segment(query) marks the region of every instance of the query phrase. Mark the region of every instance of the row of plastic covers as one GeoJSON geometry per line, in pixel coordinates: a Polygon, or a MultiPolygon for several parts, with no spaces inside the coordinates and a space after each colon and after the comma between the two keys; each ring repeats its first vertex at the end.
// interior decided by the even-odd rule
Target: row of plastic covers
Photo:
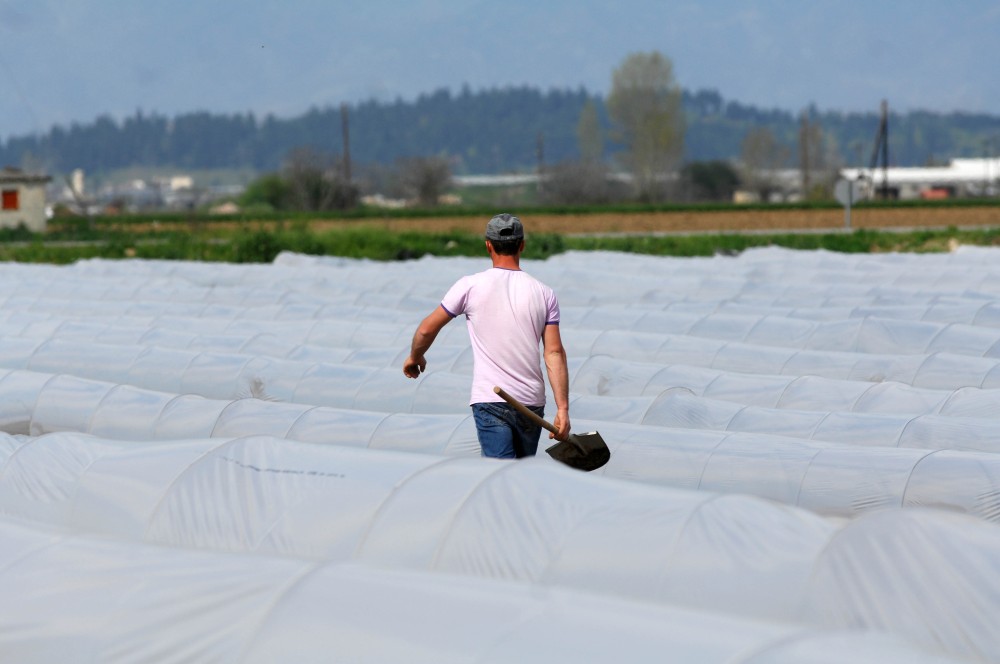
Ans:
{"type": "MultiPolygon", "coordinates": [[[[868,353],[924,354],[943,352],[991,357],[1000,357],[1000,304],[979,304],[970,324],[922,320],[926,315],[941,315],[941,306],[926,305],[928,310],[917,320],[891,318],[899,312],[889,310],[882,317],[860,309],[851,317],[834,320],[813,320],[816,314],[778,315],[766,309],[755,314],[749,304],[740,311],[664,311],[639,307],[571,306],[562,307],[562,322],[575,330],[614,330],[687,336],[811,350],[841,350],[868,353]]],[[[38,326],[70,313],[93,319],[97,311],[104,317],[116,317],[118,326],[142,328],[150,338],[163,331],[182,332],[177,323],[188,317],[214,321],[214,325],[236,332],[251,329],[261,332],[288,328],[303,341],[314,339],[320,340],[343,326],[343,322],[364,316],[376,318],[376,323],[360,322],[376,328],[379,323],[392,326],[389,334],[398,335],[398,324],[407,320],[413,307],[432,307],[436,303],[426,298],[396,298],[362,306],[301,303],[245,307],[190,301],[198,293],[177,293],[183,299],[137,305],[118,300],[116,293],[40,293],[38,297],[21,294],[7,296],[2,304],[9,311],[18,311],[31,317],[5,321],[5,325],[38,326]],[[295,320],[295,327],[281,324],[295,320]],[[331,317],[340,322],[331,325],[331,317]]]]}
{"type": "MultiPolygon", "coordinates": [[[[665,426],[684,426],[764,432],[781,409],[782,426],[773,428],[774,433],[832,441],[842,440],[846,429],[867,443],[897,446],[925,446],[911,439],[915,431],[932,432],[942,445],[956,445],[948,429],[962,426],[965,436],[992,450],[990,433],[1000,405],[1000,389],[959,388],[953,391],[914,387],[901,383],[871,383],[804,376],[793,377],[764,374],[744,374],[635,363],[597,357],[574,365],[573,387],[576,410],[588,413],[591,418],[665,426]]],[[[444,368],[430,369],[416,387],[399,380],[400,350],[343,358],[346,363],[287,360],[243,354],[62,341],[15,343],[0,343],[0,366],[44,372],[67,372],[77,376],[170,392],[189,393],[219,399],[255,396],[296,403],[395,412],[466,413],[470,353],[464,348],[444,368]],[[391,356],[393,369],[367,366],[391,356]]]]}
{"type": "Polygon", "coordinates": [[[11,590],[0,602],[0,650],[26,661],[274,661],[277,652],[294,661],[563,661],[663,661],[666,652],[680,661],[1000,661],[1000,644],[987,618],[1000,610],[1000,496],[996,450],[998,302],[996,251],[963,249],[949,255],[857,256],[767,249],[732,257],[673,259],[607,254],[570,254],[524,266],[556,289],[563,307],[562,331],[571,359],[573,429],[601,431],[613,459],[596,474],[575,473],[546,457],[507,463],[481,458],[467,407],[471,355],[463,323],[446,326],[429,355],[428,373],[410,382],[398,370],[415,326],[459,275],[486,267],[480,259],[432,259],[388,264],[283,254],[271,265],[238,266],[154,261],[85,261],[67,267],[0,265],[0,448],[0,574],[11,590]]]}
{"type": "Polygon", "coordinates": [[[246,663],[405,662],[420,663],[499,662],[708,662],[752,664],[791,664],[831,662],[940,664],[957,661],[883,633],[852,630],[821,630],[771,621],[752,620],[671,606],[631,602],[561,588],[469,577],[424,574],[345,563],[179,549],[76,536],[0,520],[0,577],[6,590],[0,597],[0,648],[10,662],[242,662],[246,663]]]}
{"type": "MultiPolygon", "coordinates": [[[[990,452],[962,450],[973,446],[972,431],[987,447],[995,447],[994,428],[988,421],[976,428],[962,428],[957,422],[927,417],[853,423],[853,429],[842,429],[841,442],[829,443],[767,433],[735,432],[617,422],[612,419],[576,420],[579,426],[601,430],[614,455],[597,474],[673,487],[747,493],[803,507],[831,516],[850,516],[858,512],[889,506],[935,506],[961,510],[992,521],[1000,520],[1000,499],[994,489],[1000,478],[1000,457],[990,452]],[[893,422],[905,428],[910,449],[868,445],[853,436],[867,436],[893,422]],[[949,435],[955,443],[950,449],[939,445],[949,435]]],[[[125,385],[16,370],[0,373],[0,424],[6,432],[37,436],[59,431],[76,431],[114,439],[133,440],[189,439],[264,434],[314,443],[461,456],[479,455],[474,422],[469,414],[433,414],[338,408],[256,399],[216,400],[193,395],[152,391],[125,385]]]]}
{"type": "MultiPolygon", "coordinates": [[[[705,259],[662,259],[657,257],[607,252],[567,253],[542,262],[526,261],[532,273],[558,286],[568,304],[624,303],[614,277],[629,282],[628,301],[645,306],[656,303],[699,300],[730,303],[750,300],[805,299],[805,306],[828,308],[836,298],[855,306],[870,304],[898,306],[928,302],[937,303],[979,299],[998,294],[997,278],[1000,274],[991,248],[960,247],[956,252],[937,254],[852,255],[829,252],[792,252],[776,248],[755,249],[735,258],[722,256],[705,259]]],[[[269,265],[226,265],[172,261],[83,261],[58,274],[41,265],[4,265],[5,276],[34,284],[25,292],[114,292],[117,299],[151,301],[164,300],[163,292],[210,293],[199,301],[217,301],[232,305],[273,304],[317,293],[316,301],[366,300],[383,295],[411,295],[436,299],[435,287],[447,288],[454,281],[452,272],[462,273],[484,269],[482,258],[448,258],[448,271],[438,270],[439,258],[377,265],[377,269],[358,269],[365,261],[282,253],[269,265]],[[255,291],[239,301],[230,289],[253,285],[255,291]],[[63,278],[67,274],[87,282],[76,285],[63,278]],[[318,268],[338,271],[320,274],[318,268]],[[127,273],[129,282],[119,279],[127,273]]]]}
{"type": "MultiPolygon", "coordinates": [[[[956,343],[951,351],[911,352],[890,333],[880,346],[896,346],[895,352],[860,352],[849,342],[841,349],[812,350],[766,343],[723,340],[715,337],[609,329],[572,328],[567,324],[564,342],[575,361],[602,355],[625,361],[670,365],[680,364],[741,373],[784,375],[812,375],[836,379],[873,382],[900,382],[919,388],[956,390],[965,387],[1000,388],[1000,360],[991,349],[1000,335],[993,334],[977,348],[956,343]]],[[[406,348],[416,312],[410,312],[408,321],[399,323],[350,321],[332,323],[312,321],[304,326],[291,321],[273,323],[187,318],[149,320],[129,318],[127,326],[112,322],[71,321],[52,319],[27,323],[20,318],[0,324],[6,342],[0,353],[11,356],[10,362],[24,361],[27,356],[58,352],[48,347],[53,341],[64,345],[98,340],[145,348],[258,355],[295,361],[359,361],[385,365],[406,348]],[[191,334],[190,329],[205,326],[218,328],[212,333],[191,334]]],[[[461,325],[447,326],[437,342],[438,351],[445,351],[444,360],[469,366],[468,343],[461,325]]],[[[778,339],[780,325],[769,335],[778,339]]]]}
{"type": "MultiPolygon", "coordinates": [[[[67,372],[96,379],[126,382],[155,389],[192,390],[216,399],[242,395],[253,384],[270,390],[275,398],[333,405],[316,399],[353,399],[367,390],[371,379],[394,380],[406,351],[399,344],[355,349],[345,346],[313,346],[277,347],[276,338],[214,336],[193,346],[176,346],[162,336],[142,344],[116,340],[107,325],[72,328],[74,333],[45,339],[14,337],[0,338],[0,366],[47,372],[67,372]],[[307,390],[297,393],[298,384],[307,374],[356,371],[343,366],[376,368],[364,377],[365,385],[334,395],[307,390]]],[[[749,405],[806,410],[874,412],[906,414],[935,413],[960,416],[994,417],[1000,404],[1000,389],[961,387],[955,389],[916,387],[906,382],[883,380],[877,383],[819,376],[746,373],[690,365],[660,364],[616,359],[607,355],[593,355],[573,362],[573,392],[611,397],[664,394],[680,385],[702,396],[749,405]]],[[[471,370],[471,351],[467,345],[448,345],[446,341],[434,351],[436,369],[458,374],[462,389],[471,370]]],[[[962,359],[941,355],[920,359],[926,375],[936,374],[936,382],[976,382],[979,376],[961,375],[962,359]]],[[[451,409],[458,408],[450,397],[440,401],[451,409]]]]}
{"type": "MultiPolygon", "coordinates": [[[[38,438],[4,438],[0,502],[10,523],[31,521],[67,535],[60,547],[36,546],[41,558],[60,560],[62,546],[88,551],[79,573],[91,574],[109,565],[107,548],[93,542],[126,541],[122,555],[142,553],[142,568],[154,578],[146,592],[177,593],[177,580],[224,589],[179,601],[202,614],[222,601],[214,593],[235,594],[250,570],[216,576],[214,563],[181,572],[199,555],[181,554],[161,577],[162,550],[260,555],[265,565],[283,566],[273,559],[361,564],[371,568],[510,581],[543,588],[570,589],[617,603],[704,610],[737,623],[773,623],[754,637],[762,647],[796,623],[832,631],[850,628],[859,613],[879,628],[934,650],[970,656],[1000,648],[996,631],[972,617],[1000,611],[1000,575],[991,562],[1000,551],[1000,531],[984,531],[974,518],[905,511],[880,512],[839,527],[817,515],[744,496],[668,490],[595,478],[540,459],[514,463],[478,458],[463,459],[314,445],[265,437],[149,442],[96,439],[80,434],[52,434],[38,438]],[[924,576],[933,576],[936,601],[911,608],[914,595],[926,591],[924,576]],[[160,546],[149,557],[138,544],[160,546]]],[[[81,586],[91,591],[138,572],[135,563],[105,571],[81,586]]],[[[74,603],[51,609],[64,620],[81,620],[78,607],[74,603]]],[[[24,562],[0,570],[25,585],[39,572],[22,579],[24,562]]],[[[642,627],[639,643],[663,637],[653,622],[642,627]]],[[[244,594],[269,591],[255,582],[244,594]]],[[[714,630],[712,617],[699,632],[714,630]]],[[[390,609],[382,631],[395,619],[390,609]]],[[[450,626],[464,632],[461,619],[450,626]]]]}

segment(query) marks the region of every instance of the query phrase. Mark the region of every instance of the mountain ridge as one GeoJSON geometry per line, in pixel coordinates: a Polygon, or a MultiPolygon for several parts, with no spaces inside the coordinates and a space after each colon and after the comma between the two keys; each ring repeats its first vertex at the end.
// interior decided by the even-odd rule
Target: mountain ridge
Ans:
{"type": "MultiPolygon", "coordinates": [[[[543,90],[526,85],[472,91],[465,85],[456,93],[444,87],[409,101],[366,101],[346,105],[351,160],[360,165],[385,165],[407,157],[441,156],[448,158],[455,174],[524,172],[579,157],[576,132],[581,109],[588,103],[595,104],[604,136],[604,160],[612,164],[618,146],[613,143],[603,97],[580,88],[543,90]]],[[[170,117],[140,110],[120,121],[103,115],[88,123],[52,126],[47,133],[12,137],[0,143],[0,163],[64,174],[78,168],[96,174],[133,167],[166,167],[180,169],[248,169],[258,172],[276,171],[293,149],[306,147],[328,155],[343,155],[341,107],[314,107],[296,116],[281,119],[271,114],[190,112],[170,117]]],[[[683,91],[685,122],[685,161],[738,160],[743,139],[752,128],[767,128],[787,150],[789,166],[795,166],[801,114],[822,129],[829,164],[866,165],[878,128],[879,110],[868,112],[823,111],[810,104],[798,114],[777,108],[767,109],[726,99],[715,90],[683,91]]],[[[980,113],[915,111],[893,113],[890,105],[890,163],[899,166],[927,165],[958,157],[994,156],[1000,148],[1000,116],[980,113]]]]}

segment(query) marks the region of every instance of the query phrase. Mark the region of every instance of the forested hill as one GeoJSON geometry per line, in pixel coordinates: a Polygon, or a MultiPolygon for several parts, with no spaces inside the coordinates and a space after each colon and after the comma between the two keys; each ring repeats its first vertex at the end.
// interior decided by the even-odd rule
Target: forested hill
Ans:
{"type": "MultiPolygon", "coordinates": [[[[500,173],[535,169],[540,159],[550,164],[578,157],[577,126],[581,110],[589,99],[595,104],[605,131],[604,154],[610,159],[616,149],[602,98],[582,90],[544,90],[521,87],[471,92],[467,87],[456,94],[445,89],[408,101],[370,101],[347,106],[351,157],[355,164],[390,163],[401,157],[448,155],[455,173],[500,173]]],[[[80,167],[89,173],[105,173],[127,167],[171,167],[181,169],[249,168],[259,172],[275,171],[292,149],[307,146],[324,153],[343,154],[341,108],[313,109],[296,118],[256,117],[253,113],[237,114],[186,113],[172,118],[140,111],[120,122],[104,116],[90,123],[54,128],[42,136],[11,137],[0,144],[0,165],[31,166],[62,174],[80,167]]],[[[767,127],[788,148],[789,166],[795,163],[800,114],[781,110],[764,110],[725,99],[715,91],[684,92],[686,161],[739,158],[743,138],[752,127],[767,127]]],[[[980,157],[1000,151],[1000,116],[952,113],[909,112],[889,115],[890,159],[893,165],[914,166],[960,157],[980,157]]],[[[867,164],[878,128],[878,108],[865,113],[839,113],[810,108],[811,122],[819,124],[832,150],[843,164],[867,164]]]]}

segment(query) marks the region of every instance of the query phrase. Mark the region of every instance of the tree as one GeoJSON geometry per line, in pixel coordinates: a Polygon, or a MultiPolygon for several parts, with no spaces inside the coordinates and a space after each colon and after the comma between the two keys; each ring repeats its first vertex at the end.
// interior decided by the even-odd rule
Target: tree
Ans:
{"type": "Polygon", "coordinates": [[[288,182],[279,175],[274,173],[264,175],[250,183],[240,197],[240,204],[246,208],[261,208],[269,210],[279,210],[287,208],[290,195],[288,182]]]}
{"type": "Polygon", "coordinates": [[[787,147],[779,143],[770,129],[766,127],[756,127],[748,131],[742,143],[741,152],[744,174],[744,182],[757,193],[761,200],[767,201],[770,196],[778,187],[775,171],[786,166],[789,156],[789,151],[787,147]]]}
{"type": "Polygon", "coordinates": [[[730,164],[724,161],[715,160],[706,162],[700,161],[687,164],[681,169],[681,181],[689,198],[698,201],[732,201],[734,193],[740,182],[738,173],[730,164]]]}
{"type": "Polygon", "coordinates": [[[613,73],[611,90],[607,99],[608,112],[616,127],[616,136],[625,147],[624,160],[635,181],[639,197],[645,199],[658,199],[663,197],[668,173],[677,163],[683,151],[684,124],[681,104],[682,93],[674,78],[672,65],[669,59],[657,52],[630,54],[613,73]]]}
{"type": "Polygon", "coordinates": [[[581,110],[576,130],[578,146],[581,159],[586,162],[597,162],[602,159],[604,148],[604,140],[596,105],[592,99],[588,99],[581,110]]]}
{"type": "Polygon", "coordinates": [[[614,201],[617,192],[609,179],[606,166],[597,160],[563,161],[548,169],[542,200],[546,203],[560,205],[575,205],[604,204],[614,201]]]}
{"type": "Polygon", "coordinates": [[[293,209],[315,211],[341,209],[348,209],[355,206],[358,200],[358,188],[344,179],[341,169],[341,161],[337,158],[325,155],[310,148],[298,148],[290,153],[283,170],[283,175],[289,186],[289,206],[293,209]]]}
{"type": "Polygon", "coordinates": [[[816,114],[815,108],[811,108],[801,114],[798,140],[800,169],[802,178],[802,194],[805,199],[815,200],[831,198],[841,161],[835,144],[827,139],[818,121],[812,119],[816,114]]]}
{"type": "Polygon", "coordinates": [[[451,172],[447,159],[440,157],[414,157],[401,159],[397,163],[397,168],[403,189],[408,198],[416,199],[420,205],[427,207],[438,205],[441,196],[446,193],[452,185],[451,172]]]}

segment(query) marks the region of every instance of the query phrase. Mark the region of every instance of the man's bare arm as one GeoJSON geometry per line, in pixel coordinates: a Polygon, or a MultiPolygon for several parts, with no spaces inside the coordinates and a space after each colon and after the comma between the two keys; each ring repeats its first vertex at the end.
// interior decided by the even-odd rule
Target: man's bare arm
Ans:
{"type": "Polygon", "coordinates": [[[439,306],[421,322],[414,334],[411,345],[410,355],[404,363],[403,372],[407,377],[416,378],[426,369],[426,360],[424,356],[443,327],[453,318],[443,307],[439,306]]]}
{"type": "Polygon", "coordinates": [[[546,325],[543,337],[543,355],[549,381],[557,409],[556,415],[552,423],[559,433],[550,433],[548,437],[560,440],[566,439],[570,432],[568,376],[567,356],[561,340],[559,325],[546,325]]]}

